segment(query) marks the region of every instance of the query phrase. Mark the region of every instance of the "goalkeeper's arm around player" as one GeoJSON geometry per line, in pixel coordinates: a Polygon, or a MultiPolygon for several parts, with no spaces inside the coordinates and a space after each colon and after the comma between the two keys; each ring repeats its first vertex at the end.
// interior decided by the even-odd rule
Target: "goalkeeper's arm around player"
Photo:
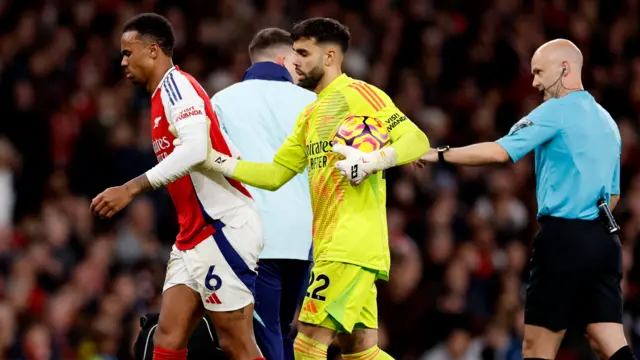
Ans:
{"type": "MultiPolygon", "coordinates": [[[[221,173],[229,178],[233,178],[248,185],[271,191],[275,191],[292,179],[296,174],[296,172],[274,161],[273,163],[265,163],[246,161],[231,157],[216,151],[209,144],[205,160],[201,161],[197,164],[189,165],[190,168],[200,167],[201,168],[210,168],[221,173]]],[[[176,139],[173,143],[176,149],[182,147],[182,140],[176,139]]],[[[169,131],[175,135],[175,127],[170,126],[169,131]]]]}
{"type": "Polygon", "coordinates": [[[210,153],[206,161],[206,165],[214,170],[219,172],[229,178],[232,178],[248,185],[271,191],[275,191],[292,179],[298,173],[275,161],[268,163],[255,162],[242,160],[228,156],[211,149],[209,149],[210,153]]]}
{"type": "MultiPolygon", "coordinates": [[[[418,127],[412,124],[413,128],[403,132],[390,146],[374,152],[366,153],[350,147],[339,144],[333,145],[333,151],[344,155],[345,159],[335,164],[337,168],[354,183],[358,184],[370,174],[396,166],[414,162],[429,151],[430,145],[428,138],[418,127]]],[[[226,176],[237,180],[248,185],[272,191],[277,190],[295,176],[296,172],[274,160],[272,163],[262,163],[240,160],[215,152],[213,158],[208,159],[210,165],[214,170],[222,172],[226,176]]]]}

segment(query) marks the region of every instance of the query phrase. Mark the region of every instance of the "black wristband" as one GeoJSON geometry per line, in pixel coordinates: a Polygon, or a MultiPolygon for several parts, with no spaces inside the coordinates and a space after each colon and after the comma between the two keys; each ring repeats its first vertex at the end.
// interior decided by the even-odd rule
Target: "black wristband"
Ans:
{"type": "Polygon", "coordinates": [[[446,163],[446,161],[443,154],[451,148],[447,145],[448,146],[439,147],[437,148],[438,154],[438,158],[439,162],[444,163],[446,163]]]}

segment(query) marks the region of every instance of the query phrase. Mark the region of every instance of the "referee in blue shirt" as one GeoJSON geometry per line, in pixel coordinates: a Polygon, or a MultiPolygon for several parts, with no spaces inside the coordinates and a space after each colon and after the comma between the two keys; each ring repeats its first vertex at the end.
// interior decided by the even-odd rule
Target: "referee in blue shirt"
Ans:
{"type": "MultiPolygon", "coordinates": [[[[306,288],[311,261],[312,227],[312,210],[306,171],[275,192],[248,187],[263,218],[265,235],[265,244],[260,257],[258,275],[256,283],[254,327],[257,342],[266,360],[293,359],[293,342],[288,336],[297,306],[302,300],[306,288]]],[[[222,128],[245,159],[261,162],[270,162],[278,149],[292,131],[298,116],[306,106],[317,100],[315,93],[294,85],[294,77],[298,77],[292,61],[296,55],[293,50],[293,40],[287,31],[275,28],[268,28],[257,33],[248,47],[252,65],[244,74],[242,81],[219,92],[212,97],[212,105],[222,128]]]]}
{"type": "Polygon", "coordinates": [[[533,241],[530,277],[526,293],[523,359],[554,359],[567,328],[574,327],[586,332],[608,360],[636,359],[625,340],[622,324],[623,301],[621,289],[622,270],[621,247],[611,212],[619,200],[621,138],[616,124],[609,114],[582,86],[581,75],[583,60],[580,50],[568,40],[558,39],[542,45],[535,53],[531,61],[531,71],[534,77],[533,84],[543,95],[544,102],[515,124],[506,136],[494,142],[481,143],[459,148],[440,147],[424,156],[420,162],[444,162],[463,165],[481,165],[517,161],[534,149],[537,186],[538,219],[541,226],[533,241]]]}

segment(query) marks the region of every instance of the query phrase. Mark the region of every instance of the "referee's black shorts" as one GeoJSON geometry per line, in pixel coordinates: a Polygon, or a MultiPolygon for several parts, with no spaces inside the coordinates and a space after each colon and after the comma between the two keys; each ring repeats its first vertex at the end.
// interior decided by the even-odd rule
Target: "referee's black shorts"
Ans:
{"type": "Polygon", "coordinates": [[[555,331],[576,327],[582,328],[588,324],[603,322],[622,323],[623,302],[621,289],[622,269],[621,245],[617,236],[609,234],[600,221],[571,220],[552,217],[540,217],[541,228],[533,240],[533,252],[530,265],[530,277],[526,293],[525,324],[539,326],[555,331]]]}

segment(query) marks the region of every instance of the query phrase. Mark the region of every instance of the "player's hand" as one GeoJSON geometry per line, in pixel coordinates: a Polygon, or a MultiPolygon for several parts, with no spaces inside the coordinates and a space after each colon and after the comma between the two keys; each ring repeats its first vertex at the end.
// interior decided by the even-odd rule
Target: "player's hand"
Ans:
{"type": "Polygon", "coordinates": [[[333,152],[343,155],[346,159],[336,162],[335,166],[340,172],[344,176],[352,183],[357,185],[364,181],[368,176],[376,171],[374,168],[374,162],[370,159],[370,155],[352,147],[341,144],[334,144],[332,148],[333,152]]]}
{"type": "Polygon", "coordinates": [[[424,155],[419,159],[413,163],[417,168],[423,168],[429,163],[434,163],[438,162],[438,157],[437,150],[435,149],[430,149],[430,151],[424,155]]]}
{"type": "Polygon", "coordinates": [[[227,177],[232,177],[234,171],[238,161],[237,159],[227,155],[219,152],[215,150],[210,146],[209,147],[206,161],[198,166],[207,170],[213,170],[221,173],[227,177]]]}
{"type": "MultiPolygon", "coordinates": [[[[213,170],[222,173],[227,177],[231,177],[237,163],[237,159],[230,157],[213,149],[211,144],[209,141],[207,152],[207,157],[205,161],[197,165],[197,169],[206,170],[213,170]]],[[[170,133],[175,136],[173,144],[176,148],[181,145],[181,141],[174,126],[170,124],[169,129],[170,133]]]]}
{"type": "Polygon", "coordinates": [[[133,197],[124,185],[115,187],[108,188],[93,199],[90,208],[91,212],[97,217],[109,219],[129,204],[133,199],[133,197]]]}

